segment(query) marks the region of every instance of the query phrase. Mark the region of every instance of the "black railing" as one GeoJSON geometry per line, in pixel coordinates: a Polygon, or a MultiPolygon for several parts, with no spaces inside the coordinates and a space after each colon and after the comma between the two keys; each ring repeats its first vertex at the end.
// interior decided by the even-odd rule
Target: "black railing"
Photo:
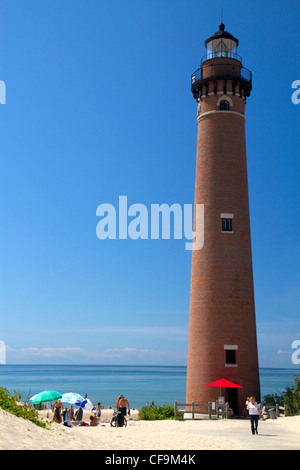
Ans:
{"type": "MultiPolygon", "coordinates": [[[[235,75],[231,77],[229,76],[225,78],[236,80],[240,79],[247,82],[251,85],[252,81],[252,75],[251,71],[244,67],[241,67],[240,72],[240,76],[235,75]]],[[[202,69],[201,67],[198,69],[192,74],[191,79],[192,85],[193,85],[198,81],[203,79],[202,73],[202,69]]],[[[211,78],[215,78],[217,79],[219,77],[205,77],[209,80],[211,78]]]]}
{"type": "Polygon", "coordinates": [[[194,72],[193,73],[191,77],[192,86],[197,81],[202,79],[202,69],[200,68],[198,69],[194,72]]]}
{"type": "Polygon", "coordinates": [[[242,79],[247,81],[251,83],[252,83],[252,72],[248,69],[244,67],[242,67],[240,73],[241,73],[241,77],[242,79]]]}
{"type": "Polygon", "coordinates": [[[211,59],[218,58],[230,58],[235,59],[242,63],[242,57],[237,54],[233,52],[229,52],[223,51],[217,52],[215,51],[213,52],[208,53],[202,58],[201,63],[201,64],[206,61],[211,59]]]}

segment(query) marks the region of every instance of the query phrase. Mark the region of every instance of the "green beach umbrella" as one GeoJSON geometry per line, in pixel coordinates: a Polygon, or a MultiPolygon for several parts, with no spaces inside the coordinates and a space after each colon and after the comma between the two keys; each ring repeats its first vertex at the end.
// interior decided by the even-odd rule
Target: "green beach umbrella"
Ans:
{"type": "Polygon", "coordinates": [[[31,400],[33,404],[37,404],[43,402],[50,402],[61,398],[62,396],[61,394],[55,391],[51,390],[46,390],[44,391],[39,393],[30,398],[30,402],[31,400]]]}

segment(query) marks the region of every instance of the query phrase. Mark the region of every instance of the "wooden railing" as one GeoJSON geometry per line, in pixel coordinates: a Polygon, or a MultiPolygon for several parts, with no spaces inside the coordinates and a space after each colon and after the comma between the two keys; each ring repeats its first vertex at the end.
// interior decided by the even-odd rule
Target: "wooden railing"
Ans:
{"type": "Polygon", "coordinates": [[[279,406],[279,404],[273,405],[264,405],[260,404],[260,413],[263,419],[266,418],[270,417],[269,411],[274,409],[275,407],[275,413],[276,417],[280,417],[280,414],[283,414],[285,416],[287,416],[287,407],[286,405],[282,406],[279,406]]]}
{"type": "Polygon", "coordinates": [[[210,402],[206,404],[195,404],[194,402],[181,404],[176,401],[174,403],[174,420],[181,419],[189,419],[185,417],[181,418],[178,418],[178,414],[187,414],[191,415],[191,420],[197,419],[196,416],[198,414],[208,415],[208,419],[212,419],[213,416],[218,418],[220,417],[225,418],[229,418],[229,404],[227,403],[223,404],[219,404],[218,401],[214,402],[210,402]],[[177,407],[185,407],[184,409],[180,409],[177,407]]]}
{"type": "MultiPolygon", "coordinates": [[[[218,401],[214,402],[210,402],[206,404],[195,404],[194,402],[181,404],[176,401],[174,403],[174,420],[183,419],[197,419],[196,415],[207,415],[210,420],[213,417],[220,418],[229,418],[230,414],[229,403],[219,404],[218,401]],[[192,418],[186,418],[188,416],[178,417],[179,413],[185,415],[189,414],[192,418]],[[184,409],[180,409],[179,407],[185,407],[184,409]]],[[[282,414],[287,417],[287,406],[279,406],[279,404],[273,405],[265,405],[260,404],[260,416],[264,419],[271,417],[270,410],[274,410],[276,417],[280,417],[281,413],[282,414]]]]}

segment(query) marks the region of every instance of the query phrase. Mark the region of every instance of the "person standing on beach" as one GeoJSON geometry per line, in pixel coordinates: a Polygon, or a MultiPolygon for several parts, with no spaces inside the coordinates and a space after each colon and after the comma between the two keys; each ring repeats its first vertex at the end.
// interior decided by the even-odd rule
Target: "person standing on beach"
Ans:
{"type": "Polygon", "coordinates": [[[250,397],[249,400],[249,402],[247,406],[247,410],[249,411],[249,415],[250,419],[252,434],[255,435],[255,433],[258,434],[258,430],[259,410],[259,406],[255,400],[255,398],[254,397],[250,397]]]}
{"type": "Polygon", "coordinates": [[[101,416],[101,411],[103,407],[101,406],[101,402],[99,402],[96,409],[96,413],[98,418],[102,417],[101,416]]]}
{"type": "Polygon", "coordinates": [[[130,415],[130,407],[129,402],[125,399],[123,395],[120,395],[116,403],[116,410],[121,412],[124,415],[122,416],[126,416],[126,410],[128,406],[128,415],[130,415]]]}
{"type": "Polygon", "coordinates": [[[248,414],[249,416],[248,409],[249,408],[247,408],[250,402],[250,397],[247,397],[247,399],[245,403],[244,410],[244,414],[246,418],[247,416],[248,414]]]}
{"type": "Polygon", "coordinates": [[[65,421],[63,422],[68,421],[68,410],[69,409],[65,408],[62,413],[63,421],[65,421]]]}
{"type": "Polygon", "coordinates": [[[62,419],[63,405],[61,401],[60,400],[56,400],[54,403],[54,414],[53,418],[55,422],[61,423],[62,419]]]}
{"type": "Polygon", "coordinates": [[[70,421],[71,421],[75,419],[75,414],[73,406],[71,405],[70,409],[69,410],[68,417],[70,421]]]}

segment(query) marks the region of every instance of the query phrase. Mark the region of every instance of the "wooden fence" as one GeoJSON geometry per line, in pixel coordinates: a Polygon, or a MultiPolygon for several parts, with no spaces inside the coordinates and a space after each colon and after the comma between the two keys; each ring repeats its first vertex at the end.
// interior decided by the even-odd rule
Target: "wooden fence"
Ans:
{"type": "MultiPolygon", "coordinates": [[[[206,415],[210,420],[213,417],[220,418],[229,418],[230,414],[229,403],[219,404],[218,401],[214,402],[210,402],[206,404],[196,404],[193,402],[188,404],[186,403],[181,404],[176,401],[174,403],[174,420],[183,419],[199,419],[196,415],[206,415]],[[177,416],[180,414],[184,414],[183,418],[177,416]],[[179,408],[181,407],[186,407],[183,409],[179,408]]],[[[269,411],[274,409],[276,417],[280,417],[281,413],[282,414],[287,417],[287,407],[286,405],[282,407],[277,404],[273,406],[269,405],[264,406],[260,403],[260,415],[262,419],[266,419],[271,416],[269,411]]]]}
{"type": "Polygon", "coordinates": [[[183,419],[193,419],[191,420],[197,419],[197,415],[206,415],[211,420],[213,416],[218,418],[220,417],[225,418],[229,418],[229,404],[227,403],[223,404],[219,404],[218,401],[214,402],[210,402],[206,404],[196,404],[193,402],[189,404],[185,403],[181,404],[176,401],[174,403],[174,420],[183,419]],[[177,414],[182,414],[186,415],[182,418],[179,418],[177,414]],[[187,414],[191,416],[191,418],[187,418],[187,414]],[[185,407],[184,409],[180,409],[179,407],[185,407]]]}
{"type": "Polygon", "coordinates": [[[286,405],[282,406],[279,406],[279,404],[273,405],[264,405],[260,404],[260,413],[263,419],[267,419],[270,415],[269,411],[275,409],[275,413],[276,417],[280,417],[280,414],[283,414],[285,416],[287,416],[287,407],[286,405]]]}

